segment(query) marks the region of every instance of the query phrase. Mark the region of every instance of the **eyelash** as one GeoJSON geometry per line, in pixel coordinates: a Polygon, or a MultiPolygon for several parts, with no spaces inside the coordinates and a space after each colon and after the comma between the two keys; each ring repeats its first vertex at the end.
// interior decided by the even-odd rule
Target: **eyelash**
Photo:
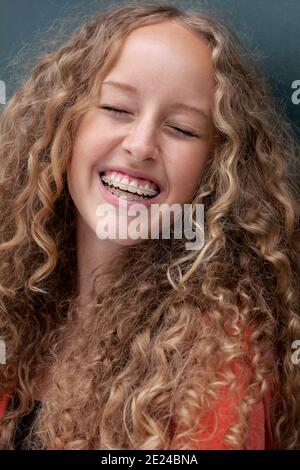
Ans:
{"type": "MultiPolygon", "coordinates": [[[[171,126],[179,135],[183,135],[187,137],[193,138],[197,138],[199,137],[197,134],[187,131],[182,130],[182,129],[171,126]]],[[[101,108],[109,111],[114,114],[118,115],[123,114],[129,114],[127,111],[111,107],[107,106],[101,106],[101,108]]]]}

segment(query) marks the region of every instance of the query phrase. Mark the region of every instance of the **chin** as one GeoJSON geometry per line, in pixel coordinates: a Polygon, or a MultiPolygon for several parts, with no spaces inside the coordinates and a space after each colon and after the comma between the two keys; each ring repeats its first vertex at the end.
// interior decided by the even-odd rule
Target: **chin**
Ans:
{"type": "Polygon", "coordinates": [[[144,239],[138,239],[136,240],[128,238],[129,239],[119,239],[111,240],[117,245],[121,247],[126,246],[132,246],[137,245],[144,241],[144,239]]]}

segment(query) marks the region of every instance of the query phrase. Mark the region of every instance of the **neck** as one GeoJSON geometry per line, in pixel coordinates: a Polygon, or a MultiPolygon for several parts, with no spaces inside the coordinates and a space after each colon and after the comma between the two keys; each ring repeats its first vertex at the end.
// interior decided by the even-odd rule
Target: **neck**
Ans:
{"type": "Polygon", "coordinates": [[[97,274],[97,279],[95,283],[95,292],[99,293],[105,289],[105,276],[104,272],[107,266],[108,268],[111,261],[118,253],[120,247],[110,240],[100,240],[97,236],[79,215],[77,217],[76,240],[77,257],[78,275],[78,283],[79,303],[82,309],[93,299],[93,285],[97,274]]]}

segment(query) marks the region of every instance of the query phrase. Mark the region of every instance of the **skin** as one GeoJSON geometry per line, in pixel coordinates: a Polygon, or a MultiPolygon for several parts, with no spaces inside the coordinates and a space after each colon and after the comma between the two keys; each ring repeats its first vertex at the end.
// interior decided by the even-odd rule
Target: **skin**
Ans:
{"type": "Polygon", "coordinates": [[[92,282],[88,271],[100,263],[108,263],[122,245],[139,242],[135,240],[100,240],[96,233],[98,218],[95,211],[99,204],[107,202],[100,194],[98,170],[101,165],[119,166],[141,171],[161,182],[164,189],[164,196],[159,202],[171,205],[175,203],[190,203],[194,192],[198,185],[213,148],[214,128],[211,113],[214,84],[210,50],[204,39],[182,26],[166,21],[140,27],[131,32],[124,43],[120,56],[103,81],[112,80],[132,85],[137,88],[137,93],[132,93],[107,84],[102,83],[99,95],[99,107],[93,107],[82,118],[77,128],[71,161],[68,170],[68,185],[71,196],[77,209],[77,249],[80,291],[83,299],[92,282]],[[175,103],[197,105],[207,116],[205,117],[192,111],[172,108],[175,103]],[[104,105],[124,110],[124,113],[116,114],[100,107],[104,105]],[[175,128],[198,134],[197,137],[190,137],[177,132],[175,128]]]}

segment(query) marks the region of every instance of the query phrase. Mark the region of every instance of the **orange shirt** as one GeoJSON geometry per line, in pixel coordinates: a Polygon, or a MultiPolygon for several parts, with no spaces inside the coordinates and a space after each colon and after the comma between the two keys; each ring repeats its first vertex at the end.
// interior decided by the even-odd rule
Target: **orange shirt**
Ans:
{"type": "Polygon", "coordinates": [[[7,393],[4,396],[0,402],[0,417],[2,417],[3,416],[7,406],[8,406],[11,396],[11,395],[7,393]]]}
{"type": "MultiPolygon", "coordinates": [[[[232,450],[231,446],[223,442],[223,439],[229,430],[229,426],[236,423],[238,418],[236,408],[246,391],[246,382],[248,371],[244,364],[241,360],[239,366],[237,362],[232,366],[235,370],[237,365],[240,373],[238,376],[237,385],[234,389],[230,391],[228,386],[224,386],[219,389],[218,398],[214,404],[212,410],[205,412],[201,419],[201,428],[204,430],[198,431],[199,441],[191,450],[232,450]]],[[[262,401],[253,406],[250,414],[245,444],[246,450],[272,450],[273,442],[269,412],[270,408],[270,392],[262,401]]]]}
{"type": "MultiPolygon", "coordinates": [[[[224,443],[223,439],[228,430],[230,425],[236,423],[237,418],[235,407],[240,401],[246,390],[250,372],[250,366],[243,360],[239,359],[232,362],[232,366],[237,375],[237,385],[232,392],[227,386],[223,386],[220,390],[219,397],[216,401],[213,410],[205,413],[201,422],[204,426],[204,431],[198,432],[201,439],[198,446],[191,450],[231,450],[231,447],[224,443]],[[211,438],[211,434],[216,425],[217,430],[211,438]]],[[[269,413],[270,407],[270,391],[264,400],[253,407],[249,420],[246,442],[246,450],[271,450],[273,441],[271,429],[269,413]]],[[[5,410],[9,403],[11,395],[7,393],[0,402],[0,418],[4,414],[5,410]]],[[[251,331],[248,328],[245,333],[244,344],[246,350],[249,346],[248,340],[251,331]]]]}
{"type": "MultiPolygon", "coordinates": [[[[223,443],[223,438],[227,432],[229,427],[235,420],[234,406],[236,402],[236,397],[234,392],[223,394],[214,407],[214,413],[210,412],[206,413],[202,421],[205,427],[205,432],[201,432],[201,443],[196,448],[200,450],[230,450],[230,446],[223,443]],[[214,428],[215,423],[217,423],[217,431],[213,437],[209,437],[214,428]]],[[[269,413],[269,399],[268,398],[254,406],[249,421],[248,431],[246,445],[247,450],[261,450],[272,449],[272,437],[269,413]]],[[[0,402],[0,417],[4,415],[5,410],[9,403],[11,395],[7,393],[0,402]]]]}

